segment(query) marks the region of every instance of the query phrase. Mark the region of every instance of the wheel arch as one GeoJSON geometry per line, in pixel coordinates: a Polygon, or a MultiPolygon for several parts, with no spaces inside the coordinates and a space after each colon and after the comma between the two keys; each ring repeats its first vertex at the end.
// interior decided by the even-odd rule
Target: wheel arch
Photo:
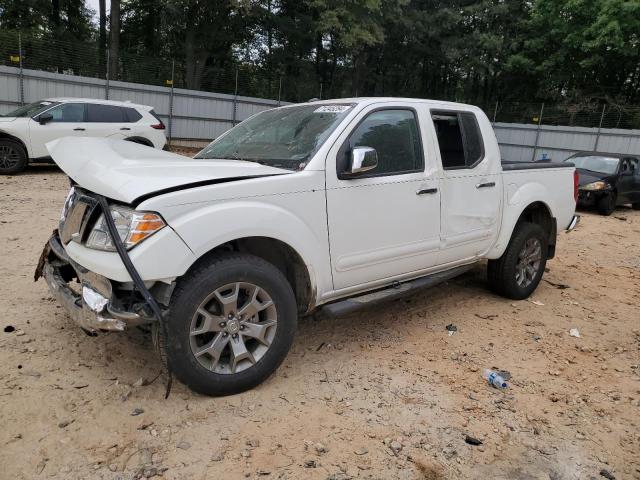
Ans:
{"type": "Polygon", "coordinates": [[[224,242],[212,248],[204,254],[189,267],[189,271],[208,261],[213,257],[228,252],[244,253],[257,256],[273,265],[282,272],[292,288],[295,296],[299,314],[306,314],[314,309],[316,298],[316,283],[311,268],[296,249],[284,241],[272,237],[262,236],[247,236],[224,242]]]}
{"type": "Polygon", "coordinates": [[[27,161],[29,157],[29,151],[26,144],[23,140],[16,136],[5,131],[1,130],[0,131],[0,139],[5,140],[11,140],[21,145],[24,149],[27,156],[27,161]]]}
{"type": "Polygon", "coordinates": [[[154,144],[148,139],[144,137],[140,136],[129,136],[131,137],[127,137],[123,140],[135,143],[136,143],[154,148],[154,144]]]}
{"type": "MultiPolygon", "coordinates": [[[[519,225],[523,222],[528,222],[540,225],[546,233],[548,242],[547,259],[554,258],[555,254],[557,231],[557,222],[549,205],[545,202],[541,200],[533,200],[523,205],[519,210],[516,210],[517,216],[515,214],[509,215],[509,219],[504,223],[496,243],[487,256],[490,259],[496,259],[502,256],[519,225]]],[[[507,208],[515,208],[515,206],[507,206],[507,208]]]]}
{"type": "Polygon", "coordinates": [[[525,221],[540,225],[544,230],[547,235],[547,244],[548,248],[547,257],[549,260],[555,256],[555,252],[557,233],[557,224],[556,220],[552,215],[551,210],[545,202],[541,201],[535,201],[530,204],[523,210],[518,219],[514,228],[514,231],[521,222],[525,221]]]}

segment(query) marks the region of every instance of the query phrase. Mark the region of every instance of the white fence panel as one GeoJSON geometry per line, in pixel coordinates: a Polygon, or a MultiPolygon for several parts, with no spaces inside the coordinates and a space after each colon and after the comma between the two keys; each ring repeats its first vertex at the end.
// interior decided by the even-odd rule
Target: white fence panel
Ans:
{"type": "MultiPolygon", "coordinates": [[[[556,161],[561,161],[577,151],[594,150],[616,153],[626,153],[640,155],[640,130],[600,129],[592,128],[503,123],[497,122],[494,126],[503,158],[518,161],[528,161],[546,156],[556,161]]],[[[276,107],[279,101],[182,89],[174,89],[172,119],[172,138],[205,141],[212,140],[237,123],[263,110],[276,107]]],[[[152,106],[165,123],[169,125],[170,101],[171,88],[116,81],[110,81],[107,87],[107,80],[24,69],[23,74],[24,102],[30,102],[45,98],[60,97],[76,97],[121,100],[152,106]]],[[[14,67],[0,66],[0,113],[10,111],[20,105],[21,96],[20,83],[20,70],[14,67]]]]}

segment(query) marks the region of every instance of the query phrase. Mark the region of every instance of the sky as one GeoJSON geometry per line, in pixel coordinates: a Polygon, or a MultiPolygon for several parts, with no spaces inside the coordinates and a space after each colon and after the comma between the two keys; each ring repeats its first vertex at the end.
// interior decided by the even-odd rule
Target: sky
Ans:
{"type": "MultiPolygon", "coordinates": [[[[86,3],[87,7],[93,10],[95,14],[94,19],[97,24],[98,18],[99,0],[85,0],[85,5],[86,3]]],[[[108,0],[107,2],[107,13],[109,10],[109,6],[110,2],[108,0]]]]}

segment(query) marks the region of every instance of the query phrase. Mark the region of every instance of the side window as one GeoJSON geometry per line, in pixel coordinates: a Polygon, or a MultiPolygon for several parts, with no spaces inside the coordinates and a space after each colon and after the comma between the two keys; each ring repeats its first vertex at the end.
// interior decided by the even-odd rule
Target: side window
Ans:
{"type": "Polygon", "coordinates": [[[621,167],[620,169],[621,173],[625,173],[629,171],[630,169],[631,164],[629,159],[627,158],[626,158],[622,160],[621,167]]]}
{"type": "Polygon", "coordinates": [[[84,122],[85,104],[77,103],[66,103],[57,106],[46,112],[53,116],[51,122],[84,122]]]}
{"type": "Polygon", "coordinates": [[[626,172],[629,171],[632,175],[637,173],[638,164],[638,160],[632,157],[628,157],[623,160],[622,167],[622,172],[626,172]]]}
{"type": "Polygon", "coordinates": [[[343,152],[346,159],[351,149],[360,146],[372,147],[376,150],[378,158],[378,166],[363,176],[378,176],[421,171],[424,167],[424,160],[417,120],[414,111],[406,109],[391,109],[376,111],[368,115],[356,128],[348,140],[348,148],[343,152]]]}
{"type": "Polygon", "coordinates": [[[450,169],[473,168],[484,156],[484,148],[481,133],[475,115],[469,112],[432,111],[432,118],[435,128],[442,161],[443,169],[450,169]]]}
{"type": "Polygon", "coordinates": [[[111,105],[91,104],[87,104],[87,122],[112,123],[120,123],[127,122],[123,108],[111,105]]]}
{"type": "Polygon", "coordinates": [[[142,118],[142,116],[138,111],[133,108],[128,107],[124,107],[123,109],[125,113],[126,119],[126,121],[130,123],[134,123],[138,121],[142,118]]]}

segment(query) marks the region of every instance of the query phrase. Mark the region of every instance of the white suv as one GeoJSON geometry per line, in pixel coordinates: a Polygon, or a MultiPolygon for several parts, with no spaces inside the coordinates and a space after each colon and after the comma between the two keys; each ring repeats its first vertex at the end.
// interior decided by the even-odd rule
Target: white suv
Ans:
{"type": "Polygon", "coordinates": [[[29,162],[52,162],[45,145],[52,140],[64,137],[108,137],[127,140],[160,149],[166,145],[165,126],[150,106],[139,105],[128,102],[74,98],[53,98],[32,103],[0,116],[0,174],[13,174],[23,171],[29,162]]]}

